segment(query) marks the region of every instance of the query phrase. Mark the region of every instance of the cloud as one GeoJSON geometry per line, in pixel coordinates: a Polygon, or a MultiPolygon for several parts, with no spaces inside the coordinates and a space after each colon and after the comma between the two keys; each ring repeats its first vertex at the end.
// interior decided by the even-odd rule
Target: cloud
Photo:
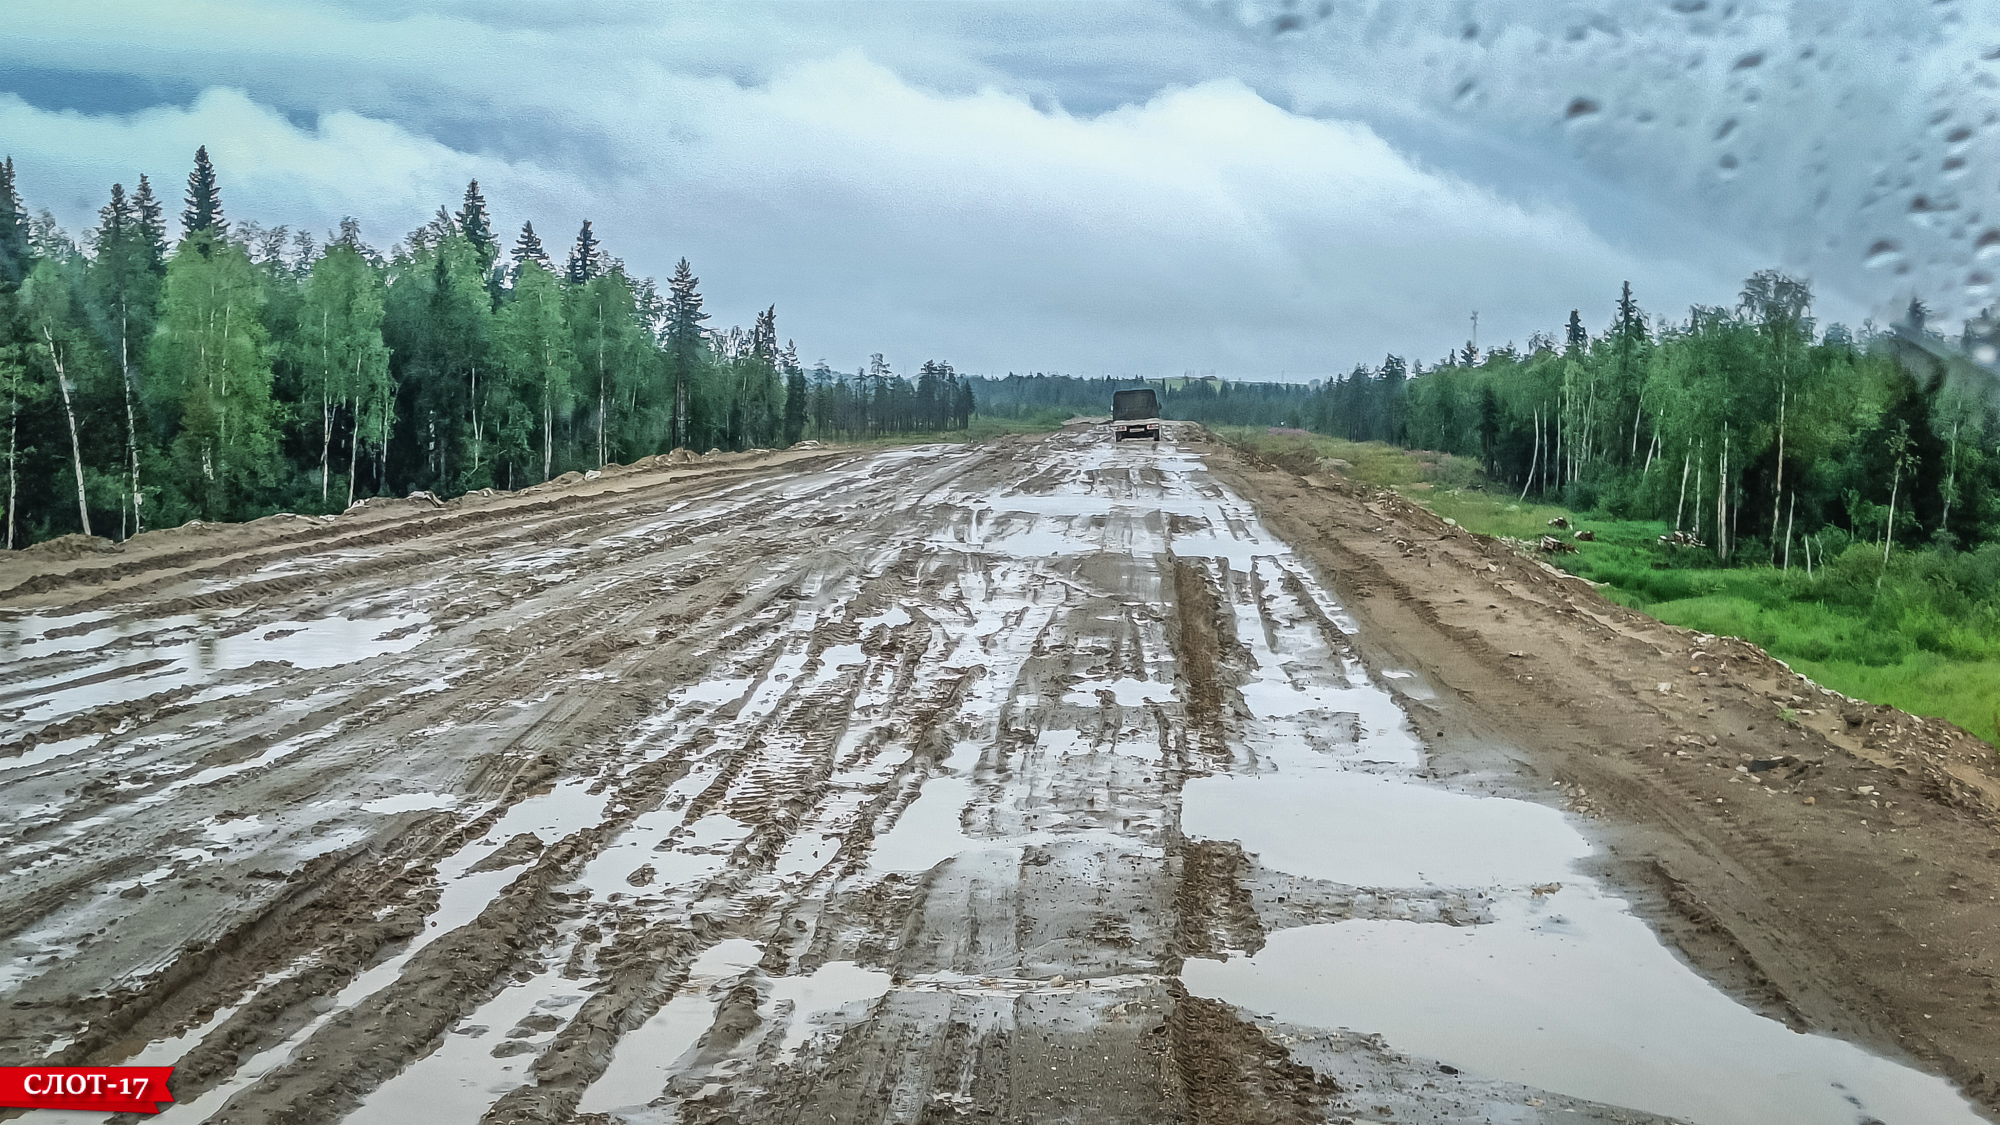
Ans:
{"type": "Polygon", "coordinates": [[[537,194],[552,195],[574,185],[537,168],[500,165],[412,134],[390,122],[346,112],[330,112],[304,128],[238,90],[211,87],[185,107],[160,106],[125,115],[40,111],[13,95],[0,95],[0,137],[5,135],[29,204],[48,207],[79,227],[91,224],[113,181],[132,186],[141,172],[148,174],[172,216],[176,216],[194,148],[205,144],[222,173],[225,213],[232,218],[326,229],[348,215],[358,216],[380,236],[416,225],[440,203],[454,200],[469,179],[482,173],[534,184],[537,194]]]}
{"type": "Polygon", "coordinates": [[[1417,159],[1378,105],[1299,113],[1270,68],[1268,48],[1171,8],[950,7],[918,26],[894,9],[625,9],[575,26],[551,27],[525,8],[477,19],[401,8],[384,17],[305,5],[276,20],[246,18],[258,6],[220,3],[149,10],[135,19],[39,14],[0,56],[32,50],[48,72],[97,68],[160,84],[223,76],[185,104],[85,115],[0,96],[0,123],[31,199],[77,227],[89,222],[110,183],[146,170],[176,202],[194,145],[210,146],[231,216],[324,229],[351,213],[384,244],[481,179],[506,237],[528,216],[555,250],[586,216],[634,270],[663,276],[683,254],[694,262],[721,323],[744,322],[768,303],[804,353],[849,368],[877,349],[903,365],[938,356],[970,369],[1319,375],[1393,351],[1435,355],[1463,339],[1476,307],[1484,344],[1557,328],[1573,306],[1599,324],[1624,279],[1657,311],[1726,299],[1748,269],[1769,263],[1726,239],[1689,253],[1673,239],[1640,240],[1559,194],[1529,191],[1470,160],[1417,159]]]}

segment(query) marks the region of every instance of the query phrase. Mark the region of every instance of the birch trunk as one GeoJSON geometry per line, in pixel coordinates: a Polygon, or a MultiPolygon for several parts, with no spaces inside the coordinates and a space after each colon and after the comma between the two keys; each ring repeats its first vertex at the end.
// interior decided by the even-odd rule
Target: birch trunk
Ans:
{"type": "Polygon", "coordinates": [[[8,491],[6,546],[9,551],[14,548],[15,532],[15,516],[17,504],[17,442],[19,393],[20,393],[18,372],[14,377],[15,384],[9,396],[10,406],[9,446],[8,451],[8,491]]]}
{"type": "Polygon", "coordinates": [[[350,509],[356,501],[356,476],[358,469],[358,439],[361,410],[358,398],[353,401],[353,415],[350,439],[350,457],[349,488],[347,505],[350,509]]]}
{"type": "Polygon", "coordinates": [[[1535,442],[1531,459],[1531,464],[1524,480],[1524,485],[1519,499],[1524,501],[1529,486],[1532,482],[1536,466],[1539,461],[1541,441],[1539,410],[1536,410],[1534,422],[1535,442]]]}
{"type": "Polygon", "coordinates": [[[1783,570],[1789,572],[1789,557],[1796,512],[1796,498],[1795,493],[1791,499],[1790,512],[1787,519],[1783,559],[1783,570]]]}
{"type": "Polygon", "coordinates": [[[85,536],[92,535],[80,454],[80,445],[73,408],[70,387],[60,353],[49,327],[44,323],[43,328],[44,339],[57,375],[57,381],[63,402],[72,449],[72,459],[82,531],[85,536]]]}
{"type": "Polygon", "coordinates": [[[1783,492],[1782,487],[1783,481],[1787,393],[1786,388],[1781,385],[1780,412],[1776,473],[1773,498],[1773,537],[1775,541],[1777,524],[1782,502],[1783,492]]]}
{"type": "Polygon", "coordinates": [[[1684,469],[1681,483],[1679,500],[1677,506],[1675,529],[1677,533],[1682,530],[1687,490],[1688,475],[1693,461],[1692,450],[1684,458],[1684,469]]]}
{"type": "Polygon", "coordinates": [[[129,361],[128,342],[128,322],[123,299],[121,295],[120,341],[121,347],[121,371],[128,428],[128,450],[130,461],[130,484],[132,511],[132,532],[136,534],[144,531],[142,511],[143,495],[140,482],[140,468],[136,442],[136,418],[133,399],[133,383],[129,361]]]}

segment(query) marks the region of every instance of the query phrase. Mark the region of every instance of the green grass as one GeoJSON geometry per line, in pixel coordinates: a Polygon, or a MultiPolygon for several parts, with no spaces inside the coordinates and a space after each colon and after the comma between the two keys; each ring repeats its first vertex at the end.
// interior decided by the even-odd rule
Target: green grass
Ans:
{"type": "Polygon", "coordinates": [[[1392,489],[1475,532],[1533,543],[1545,534],[1556,534],[1580,548],[1576,554],[1542,556],[1554,565],[1595,582],[1606,597],[1674,625],[1751,640],[1817,682],[1848,695],[1953,722],[1992,743],[2000,739],[2000,549],[1948,555],[1929,550],[1897,555],[1884,574],[1879,549],[1860,542],[1830,556],[1807,578],[1798,552],[1789,571],[1766,565],[1721,567],[1710,550],[1660,547],[1657,539],[1672,528],[1665,522],[1611,518],[1487,491],[1475,470],[1468,476],[1465,461],[1373,443],[1352,443],[1319,437],[1273,436],[1260,429],[1229,428],[1220,436],[1275,463],[1310,472],[1331,456],[1348,462],[1345,476],[1392,489]],[[1579,542],[1547,525],[1556,516],[1597,534],[1596,542],[1579,542]]]}

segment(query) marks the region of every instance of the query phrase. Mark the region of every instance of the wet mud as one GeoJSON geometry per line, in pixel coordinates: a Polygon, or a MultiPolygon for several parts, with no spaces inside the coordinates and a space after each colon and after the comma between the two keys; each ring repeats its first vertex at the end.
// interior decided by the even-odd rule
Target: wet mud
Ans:
{"type": "Polygon", "coordinates": [[[1079,429],[982,445],[670,460],[513,495],[371,505],[350,516],[155,533],[119,551],[39,552],[0,572],[0,1064],[148,1062],[176,1066],[171,1122],[1117,1122],[1826,1120],[1825,1103],[1892,1120],[1975,1120],[1949,1083],[1818,1031],[1837,1030],[1735,937],[1735,917],[1675,855],[1641,872],[1591,829],[1607,798],[1593,775],[1560,790],[1525,782],[1520,750],[1448,698],[1456,665],[1384,649],[1349,583],[1367,572],[1325,552],[1317,529],[1269,516],[1273,489],[1315,487],[1188,438],[1134,449],[1079,429]],[[1632,1032],[1623,1014],[1665,1005],[1657,1046],[1682,1072],[1727,1071],[1725,1052],[1765,1051],[1739,1098],[1687,1103],[1637,1051],[1575,1066],[1579,1043],[1632,1032]],[[1508,983],[1621,974],[1623,1003],[1509,994],[1508,983]],[[1763,969],[1721,972],[1731,948],[1763,969]]]}

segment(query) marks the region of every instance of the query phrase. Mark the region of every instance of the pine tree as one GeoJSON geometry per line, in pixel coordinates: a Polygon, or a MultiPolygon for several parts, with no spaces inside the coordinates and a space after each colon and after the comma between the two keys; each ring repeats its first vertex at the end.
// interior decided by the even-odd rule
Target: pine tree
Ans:
{"type": "Polygon", "coordinates": [[[189,177],[185,206],[182,216],[184,237],[203,231],[213,231],[219,236],[227,236],[228,224],[224,217],[215,170],[206,152],[205,145],[197,148],[194,168],[189,177]]]}
{"type": "Polygon", "coordinates": [[[131,198],[137,226],[144,237],[151,267],[158,273],[164,273],[168,245],[163,206],[156,196],[146,175],[142,173],[139,178],[138,186],[131,198]]]}
{"type": "MultiPolygon", "coordinates": [[[[127,199],[121,184],[113,184],[110,202],[100,212],[100,223],[92,238],[94,254],[89,273],[90,286],[99,312],[98,320],[106,353],[115,358],[120,374],[126,429],[128,495],[135,533],[145,528],[137,404],[139,395],[137,361],[153,331],[163,269],[154,232],[144,220],[145,211],[137,197],[127,199]]],[[[142,188],[157,219],[158,207],[142,180],[142,188]]]]}
{"type": "Polygon", "coordinates": [[[524,264],[531,262],[552,273],[553,267],[539,238],[534,231],[531,222],[525,222],[512,251],[514,266],[514,279],[517,284],[524,264]]]}
{"type": "Polygon", "coordinates": [[[459,230],[479,253],[483,268],[490,268],[498,256],[499,250],[491,223],[487,204],[476,179],[470,182],[465,193],[463,204],[456,217],[459,230]]]}
{"type": "Polygon", "coordinates": [[[809,387],[805,374],[797,365],[795,351],[788,342],[785,357],[785,395],[783,413],[783,444],[790,446],[802,440],[806,424],[809,387]]]}
{"type": "Polygon", "coordinates": [[[702,308],[702,299],[698,289],[698,279],[692,273],[690,263],[683,257],[677,264],[670,283],[667,307],[666,342],[674,389],[670,442],[677,447],[687,440],[688,406],[688,386],[705,344],[702,322],[709,318],[702,308]]]}
{"type": "Polygon", "coordinates": [[[13,163],[10,155],[0,165],[0,286],[18,286],[26,276],[29,258],[28,237],[28,217],[17,190],[13,163]]]}
{"type": "Polygon", "coordinates": [[[592,231],[591,222],[586,219],[583,223],[568,259],[565,280],[572,285],[584,285],[598,274],[599,244],[592,231]]]}

